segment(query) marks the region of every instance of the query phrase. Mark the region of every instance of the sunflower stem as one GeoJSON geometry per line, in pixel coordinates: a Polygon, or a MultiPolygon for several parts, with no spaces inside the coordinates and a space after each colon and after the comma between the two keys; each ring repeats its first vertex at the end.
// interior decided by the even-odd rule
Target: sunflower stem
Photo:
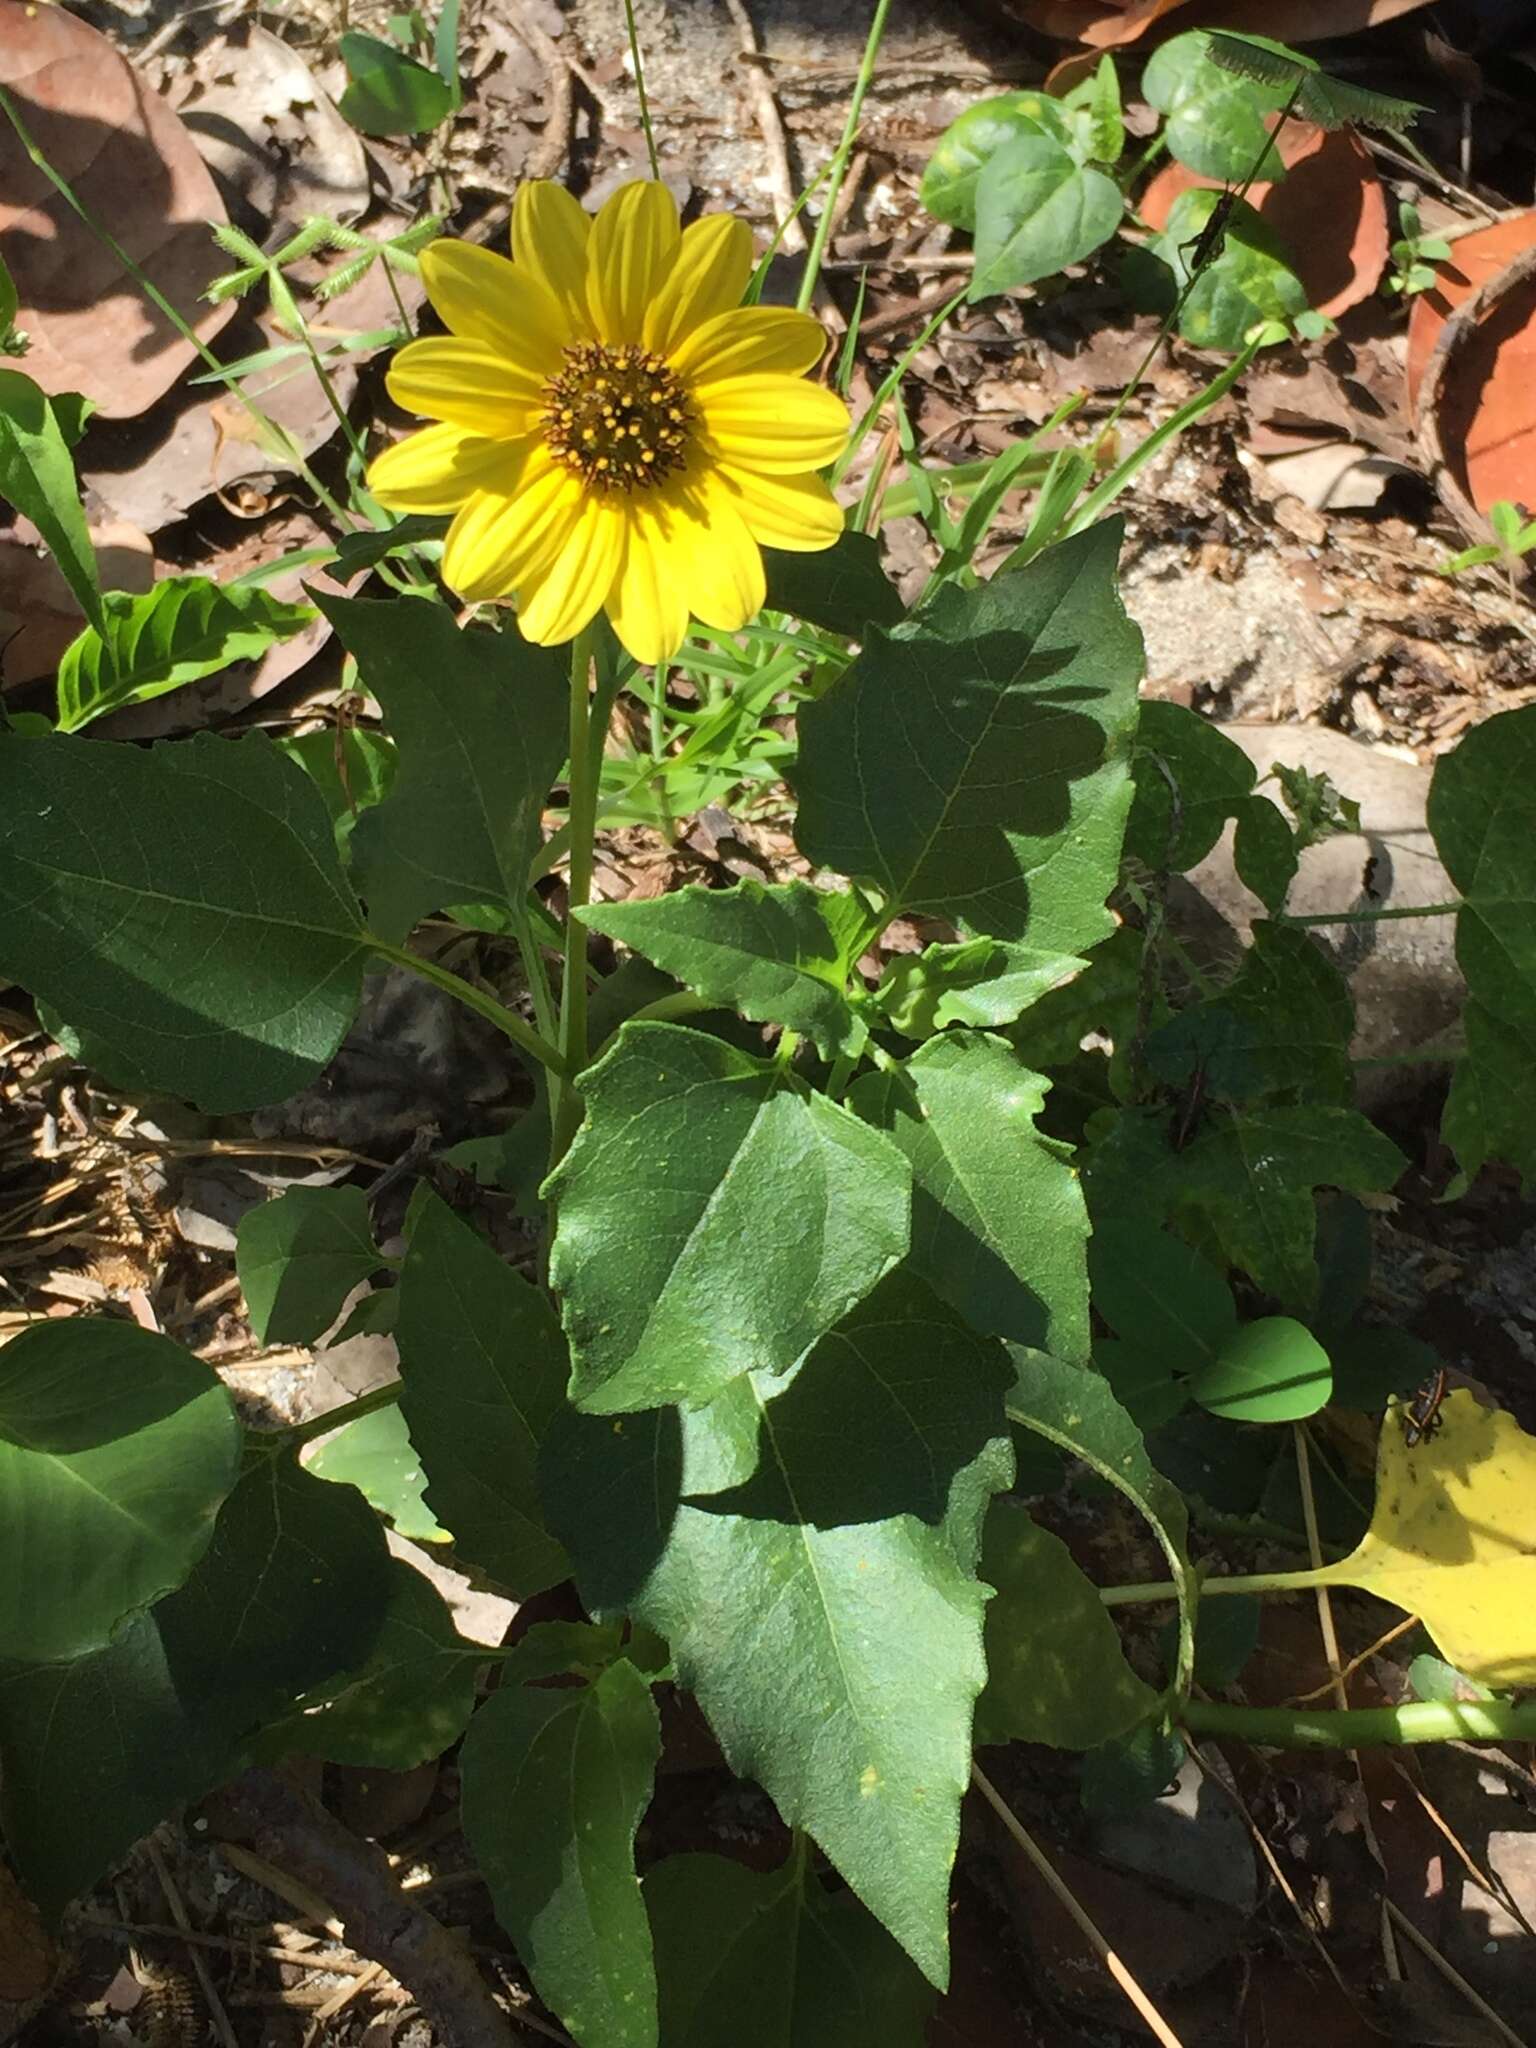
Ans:
{"type": "Polygon", "coordinates": [[[850,99],[844,127],[832,161],[826,197],[807,255],[796,302],[797,310],[806,312],[814,295],[848,165],[858,133],[864,100],[873,79],[891,0],[876,0],[861,62],[850,99]]]}
{"type": "Polygon", "coordinates": [[[570,676],[569,845],[568,890],[560,1016],[560,1046],[563,1074],[557,1079],[552,1110],[551,1167],[559,1163],[575,1134],[583,1113],[575,1082],[588,1057],[587,988],[587,931],[578,913],[590,900],[601,759],[595,759],[590,736],[591,711],[590,688],[596,632],[589,626],[572,643],[570,676]]]}
{"type": "Polygon", "coordinates": [[[660,172],[644,78],[643,64],[634,9],[633,0],[624,0],[624,10],[630,51],[636,86],[641,124],[646,144],[651,177],[660,182],[660,172]]]}
{"type": "Polygon", "coordinates": [[[385,941],[370,933],[364,941],[369,951],[424,978],[492,1024],[527,1055],[558,1075],[564,1066],[559,1051],[519,1016],[479,987],[423,955],[385,941]]]}

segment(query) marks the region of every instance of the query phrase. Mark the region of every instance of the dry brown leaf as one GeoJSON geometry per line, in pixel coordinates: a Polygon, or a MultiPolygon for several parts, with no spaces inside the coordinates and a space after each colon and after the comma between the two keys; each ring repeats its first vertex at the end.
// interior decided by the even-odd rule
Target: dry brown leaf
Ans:
{"type": "MultiPolygon", "coordinates": [[[[0,83],[9,89],[36,143],[95,219],[108,229],[168,300],[205,339],[225,324],[233,308],[205,306],[200,294],[223,264],[207,224],[226,218],[213,181],[176,116],[103,36],[59,7],[0,0],[0,83]]],[[[144,297],[122,267],[29,160],[8,123],[0,123],[0,239],[20,297],[19,323],[33,338],[25,368],[50,394],[75,389],[92,398],[107,418],[135,417],[162,395],[193,358],[194,350],[144,297]]]]}
{"type": "MultiPolygon", "coordinates": [[[[1368,149],[1350,129],[1328,132],[1310,123],[1291,121],[1280,131],[1277,147],[1289,173],[1283,181],[1250,185],[1246,197],[1286,244],[1314,308],[1332,318],[1371,295],[1387,262],[1389,238],[1385,194],[1368,149]]],[[[1152,227],[1160,232],[1179,193],[1192,187],[1219,187],[1220,181],[1207,179],[1177,162],[1166,165],[1149,184],[1138,209],[1152,227]]]]}
{"type": "Polygon", "coordinates": [[[1228,0],[1223,4],[1189,6],[1189,0],[1014,0],[1014,9],[1027,24],[1040,32],[1100,48],[1110,48],[1136,41],[1160,23],[1159,38],[1189,28],[1224,28],[1263,34],[1282,41],[1299,42],[1342,35],[1388,22],[1427,4],[1430,0],[1228,0]]]}
{"type": "Polygon", "coordinates": [[[1455,238],[1450,261],[1436,265],[1438,284],[1413,299],[1408,332],[1407,385],[1410,406],[1416,405],[1424,371],[1443,327],[1456,308],[1499,275],[1514,257],[1536,244],[1536,210],[1510,216],[1455,238]]]}

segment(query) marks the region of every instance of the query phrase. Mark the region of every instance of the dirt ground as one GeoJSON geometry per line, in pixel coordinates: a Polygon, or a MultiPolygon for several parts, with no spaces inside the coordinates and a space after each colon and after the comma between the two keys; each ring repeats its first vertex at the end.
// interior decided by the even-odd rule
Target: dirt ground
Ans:
{"type": "MultiPolygon", "coordinates": [[[[1525,1762],[1449,1750],[1412,1763],[1268,1756],[1233,1765],[1207,1746],[1144,1824],[1089,1821],[1059,1753],[1016,1750],[999,1759],[996,1779],[1192,2048],[1275,2042],[1518,2042],[1536,2004],[1536,1780],[1525,1762]]],[[[1419,830],[1428,766],[1473,722],[1536,697],[1536,608],[1496,569],[1447,580],[1439,565],[1469,540],[1438,492],[1406,399],[1404,310],[1368,291],[1326,338],[1274,353],[1127,495],[1126,601],[1147,636],[1149,693],[1228,719],[1342,735],[1409,772],[1419,830]]],[[[108,1309],[170,1332],[219,1367],[252,1421],[300,1420],[391,1376],[387,1339],[264,1354],[246,1324],[233,1271],[234,1223],[269,1188],[377,1172],[426,1131],[447,1141],[518,1105],[479,1027],[416,985],[378,987],[323,1094],[242,1126],[113,1104],[44,1039],[18,991],[0,987],[0,1338],[30,1315],[108,1309]]],[[[322,94],[339,92],[338,30],[382,25],[383,1],[92,0],[72,10],[102,30],[190,121],[212,104],[242,146],[213,161],[234,216],[269,239],[339,191],[355,220],[398,226],[424,204],[445,204],[460,232],[497,237],[521,176],[563,175],[590,201],[645,167],[638,103],[616,0],[464,0],[466,105],[446,144],[351,143],[304,100],[256,90],[248,37],[258,29],[297,52],[322,94]]],[[[20,2036],[28,2048],[82,2040],[286,2047],[434,2048],[430,2029],[396,1986],[338,1940],[313,1898],[169,1825],[70,1924],[63,1977],[20,2036]]],[[[663,175],[685,207],[741,210],[766,233],[831,156],[863,48],[868,9],[845,0],[635,0],[663,175]]],[[[977,96],[1040,80],[1064,52],[999,0],[895,0],[817,304],[841,332],[867,279],[854,399],[866,398],[965,265],[965,239],[923,215],[916,186],[940,130],[977,96]]],[[[1430,1068],[1393,1099],[1388,1126],[1415,1163],[1397,1209],[1376,1219],[1375,1301],[1536,1427],[1536,1211],[1495,1171],[1449,1214],[1436,1129],[1444,1072],[1430,1068]]],[[[924,457],[947,464],[998,450],[1085,388],[1084,429],[1107,416],[1154,330],[1095,271],[965,310],[915,359],[907,396],[924,457]]],[[[317,527],[296,481],[182,395],[91,428],[80,452],[95,525],[150,575],[186,567],[225,575],[305,544],[317,527]]],[[[1447,232],[1528,204],[1536,168],[1536,40],[1491,9],[1437,7],[1336,45],[1344,74],[1427,99],[1432,182],[1378,152],[1387,187],[1447,232]],[[1451,46],[1485,52],[1476,95],[1459,92],[1451,46]]],[[[957,1881],[956,1983],[929,2031],[934,2048],[1139,2041],[1109,1980],[1034,1875],[972,1814],[957,1881]]],[[[456,1826],[456,1768],[450,1759],[401,1780],[328,1771],[326,1803],[355,1835],[381,1841],[408,1896],[462,1936],[535,2034],[563,2039],[530,2001],[456,1826]]],[[[329,721],[342,673],[336,648],[313,641],[117,719],[120,737],[218,729],[313,730],[329,721]]],[[[723,1845],[772,1863],[783,1835],[761,1795],[728,1779],[699,1732],[669,1734],[669,1788],[641,1835],[644,1856],[723,1845]]],[[[1303,1696],[1329,1675],[1311,1606],[1279,1602],[1264,1624],[1264,1697],[1303,1696]]],[[[1180,346],[1152,368],[1119,429],[1122,453],[1198,390],[1215,365],[1180,346]]],[[[1362,1657],[1357,1704],[1394,1697],[1402,1672],[1376,1644],[1386,1609],[1340,1602],[1344,1655],[1362,1657]]],[[[1093,1520],[1061,1523],[1097,1572],[1129,1575],[1140,1538],[1096,1502],[1093,1520]]],[[[693,855],[629,828],[603,849],[611,894],[693,855]]],[[[446,1573],[464,1631],[491,1644],[513,1625],[510,1607],[446,1573]]],[[[928,567],[922,528],[900,520],[886,532],[889,570],[910,591],[928,567]]],[[[6,702],[23,710],[47,699],[47,642],[29,669],[7,648],[6,702]]],[[[788,846],[783,801],[738,826],[771,865],[788,846]]],[[[357,420],[393,422],[374,361],[345,387],[357,420]]],[[[294,425],[325,475],[341,460],[323,405],[294,425]]],[[[218,344],[233,356],[264,338],[244,308],[218,344]]],[[[993,559],[1023,527],[1022,498],[999,522],[993,559]]],[[[1122,66],[1130,98],[1143,52],[1122,66]]]]}

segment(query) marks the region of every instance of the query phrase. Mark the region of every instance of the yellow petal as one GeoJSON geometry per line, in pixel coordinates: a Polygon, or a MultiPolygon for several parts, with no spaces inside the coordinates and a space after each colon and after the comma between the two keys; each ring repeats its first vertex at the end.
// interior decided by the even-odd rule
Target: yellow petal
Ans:
{"type": "Polygon", "coordinates": [[[624,548],[626,508],[622,500],[602,501],[588,498],[574,530],[560,550],[518,588],[518,624],[525,638],[539,645],[558,645],[572,640],[602,607],[618,573],[624,548]]]}
{"type": "Polygon", "coordinates": [[[846,527],[843,512],[826,481],[816,475],[769,476],[726,466],[717,472],[754,537],[763,545],[796,552],[818,551],[834,544],[846,527]]]}
{"type": "Polygon", "coordinates": [[[630,502],[622,564],[606,606],[615,632],[629,653],[640,663],[656,664],[672,659],[686,636],[690,617],[682,588],[682,563],[674,559],[668,528],[654,498],[637,497],[630,502]]]}
{"type": "Polygon", "coordinates": [[[422,429],[384,450],[372,460],[367,473],[367,488],[385,507],[403,512],[434,513],[455,511],[476,491],[487,488],[514,489],[531,443],[475,436],[447,423],[422,429]]]}
{"type": "Polygon", "coordinates": [[[509,259],[472,243],[443,238],[421,252],[422,278],[433,306],[453,334],[484,345],[546,382],[559,366],[562,347],[570,337],[569,326],[554,298],[535,276],[523,272],[509,259]]]}
{"type": "Polygon", "coordinates": [[[752,238],[747,224],[733,215],[710,215],[690,225],[681,235],[677,258],[668,277],[646,312],[643,337],[646,346],[670,354],[694,329],[739,306],[752,270],[752,238]]]}
{"type": "Polygon", "coordinates": [[[543,382],[533,371],[517,366],[481,343],[451,338],[414,340],[396,353],[385,380],[391,397],[404,409],[453,424],[469,432],[494,438],[518,438],[531,431],[536,414],[543,409],[543,382]]]}
{"type": "Polygon", "coordinates": [[[840,455],[849,433],[849,418],[843,402],[830,390],[784,374],[764,372],[693,385],[693,396],[699,408],[705,435],[728,465],[773,474],[796,474],[819,469],[840,455]]]}
{"type": "Polygon", "coordinates": [[[741,629],[761,608],[767,595],[762,553],[724,483],[707,468],[679,491],[677,513],[670,538],[676,560],[686,566],[686,597],[689,610],[704,623],[728,633],[741,629]]]}
{"type": "Polygon", "coordinates": [[[588,247],[588,306],[599,338],[611,344],[641,340],[646,311],[658,295],[679,252],[680,236],[676,203],[665,186],[653,181],[634,181],[619,188],[603,205],[594,223],[588,247]]]}
{"type": "Polygon", "coordinates": [[[516,264],[543,285],[559,305],[568,327],[585,336],[590,326],[586,303],[587,255],[591,224],[581,206],[564,187],[550,180],[528,180],[518,186],[514,201],[511,228],[511,247],[516,264]]]}
{"type": "Polygon", "coordinates": [[[774,307],[739,307],[714,317],[698,327],[671,352],[672,365],[679,374],[704,384],[755,372],[780,372],[798,376],[811,369],[821,357],[826,337],[818,321],[791,309],[774,307]]]}
{"type": "Polygon", "coordinates": [[[576,479],[552,462],[542,444],[534,444],[514,494],[481,491],[458,513],[447,535],[442,566],[445,582],[468,602],[479,602],[506,595],[538,575],[568,541],[581,515],[583,495],[576,479]]]}

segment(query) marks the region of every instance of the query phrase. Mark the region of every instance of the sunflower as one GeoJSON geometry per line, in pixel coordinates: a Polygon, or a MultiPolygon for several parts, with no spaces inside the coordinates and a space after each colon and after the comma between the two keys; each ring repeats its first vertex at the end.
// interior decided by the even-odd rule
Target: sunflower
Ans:
{"type": "Polygon", "coordinates": [[[445,582],[467,602],[514,596],[522,633],[541,645],[568,642],[604,609],[624,646],[642,663],[668,660],[683,642],[691,616],[727,632],[744,626],[766,599],[761,546],[812,552],[832,545],[844,528],[840,508],[817,471],[842,451],[849,418],[837,396],[806,379],[824,348],[819,324],[799,311],[741,304],[753,263],[750,229],[731,215],[710,215],[681,230],[675,201],[662,184],[642,180],[622,186],[591,221],[568,192],[550,181],[527,181],[515,194],[510,259],[467,242],[439,239],[420,256],[426,291],[450,335],[409,342],[394,358],[387,385],[397,403],[436,422],[379,455],[368,474],[378,501],[401,512],[455,513],[442,557],[445,582]]]}

